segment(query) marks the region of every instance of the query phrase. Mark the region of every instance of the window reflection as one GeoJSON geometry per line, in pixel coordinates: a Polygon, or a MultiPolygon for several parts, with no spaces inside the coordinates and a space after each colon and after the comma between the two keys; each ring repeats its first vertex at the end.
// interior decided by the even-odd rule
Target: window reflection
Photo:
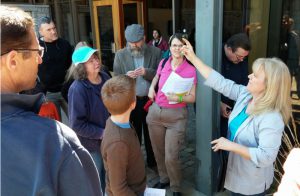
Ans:
{"type": "Polygon", "coordinates": [[[296,90],[296,94],[300,97],[300,9],[299,11],[300,2],[296,0],[287,0],[283,2],[283,7],[281,21],[280,43],[279,54],[280,58],[286,63],[289,69],[291,74],[294,78],[296,83],[296,89],[294,86],[293,90],[296,90]]]}

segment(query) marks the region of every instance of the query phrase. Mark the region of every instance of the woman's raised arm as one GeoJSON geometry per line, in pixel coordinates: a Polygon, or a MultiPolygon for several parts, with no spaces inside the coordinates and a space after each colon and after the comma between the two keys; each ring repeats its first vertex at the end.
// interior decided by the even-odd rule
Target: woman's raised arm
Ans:
{"type": "Polygon", "coordinates": [[[185,56],[196,68],[205,79],[207,79],[212,70],[212,68],[203,63],[195,54],[193,50],[193,48],[189,41],[183,38],[183,39],[186,44],[186,45],[182,47],[181,51],[185,56]]]}

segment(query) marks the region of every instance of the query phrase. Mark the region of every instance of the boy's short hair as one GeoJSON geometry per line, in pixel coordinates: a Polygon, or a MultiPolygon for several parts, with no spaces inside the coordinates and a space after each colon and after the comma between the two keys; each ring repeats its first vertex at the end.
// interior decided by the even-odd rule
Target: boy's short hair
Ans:
{"type": "Polygon", "coordinates": [[[108,111],[113,115],[117,115],[125,113],[136,99],[135,90],[135,80],[126,75],[120,75],[112,78],[107,81],[102,88],[101,92],[102,100],[108,111]]]}

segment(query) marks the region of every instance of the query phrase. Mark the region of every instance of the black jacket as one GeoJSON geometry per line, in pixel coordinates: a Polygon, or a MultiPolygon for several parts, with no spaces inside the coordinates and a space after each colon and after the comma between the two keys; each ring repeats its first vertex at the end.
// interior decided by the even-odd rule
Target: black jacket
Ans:
{"type": "MultiPolygon", "coordinates": [[[[222,62],[221,69],[221,73],[226,79],[230,79],[231,80],[238,84],[244,85],[246,86],[247,85],[249,80],[248,77],[248,58],[246,58],[241,62],[240,62],[237,64],[235,64],[228,59],[224,51],[224,46],[223,44],[222,62]]],[[[226,104],[233,108],[234,104],[234,101],[222,95],[221,97],[221,101],[226,104]]]]}
{"type": "Polygon", "coordinates": [[[46,91],[55,92],[59,92],[61,89],[64,82],[66,73],[72,62],[71,58],[73,50],[72,46],[64,39],[58,38],[56,41],[49,43],[39,39],[40,46],[44,47],[45,53],[44,51],[43,62],[39,66],[38,75],[46,91]]]}
{"type": "Polygon", "coordinates": [[[95,166],[90,155],[87,151],[80,143],[73,130],[59,122],[36,115],[43,100],[42,94],[32,95],[6,94],[1,94],[1,191],[1,195],[62,195],[80,195],[84,196],[89,195],[102,196],[98,174],[95,166]]]}

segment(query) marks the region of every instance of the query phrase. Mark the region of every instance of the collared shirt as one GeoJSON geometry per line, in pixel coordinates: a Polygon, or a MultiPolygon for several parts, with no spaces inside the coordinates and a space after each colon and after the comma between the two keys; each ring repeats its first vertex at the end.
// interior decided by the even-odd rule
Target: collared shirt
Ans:
{"type": "MultiPolygon", "coordinates": [[[[136,78],[136,95],[139,96],[146,96],[148,95],[148,91],[151,84],[151,83],[143,78],[143,76],[140,76],[136,78]]],[[[136,69],[140,67],[144,67],[144,57],[133,57],[134,64],[135,68],[136,69]]]]}
{"type": "Polygon", "coordinates": [[[131,128],[130,123],[129,122],[125,123],[120,123],[112,121],[113,123],[119,127],[124,129],[128,129],[131,128]]]}
{"type": "MultiPolygon", "coordinates": [[[[168,61],[166,63],[163,69],[161,69],[162,64],[163,60],[160,62],[157,72],[158,75],[160,75],[159,84],[159,88],[156,96],[155,101],[160,107],[169,108],[178,108],[185,107],[187,103],[183,102],[174,104],[170,104],[165,95],[161,90],[166,81],[172,72],[171,62],[172,58],[171,56],[168,61]]],[[[194,78],[194,84],[195,86],[197,82],[197,78],[196,69],[185,60],[176,68],[175,73],[184,78],[194,78]]]]}

